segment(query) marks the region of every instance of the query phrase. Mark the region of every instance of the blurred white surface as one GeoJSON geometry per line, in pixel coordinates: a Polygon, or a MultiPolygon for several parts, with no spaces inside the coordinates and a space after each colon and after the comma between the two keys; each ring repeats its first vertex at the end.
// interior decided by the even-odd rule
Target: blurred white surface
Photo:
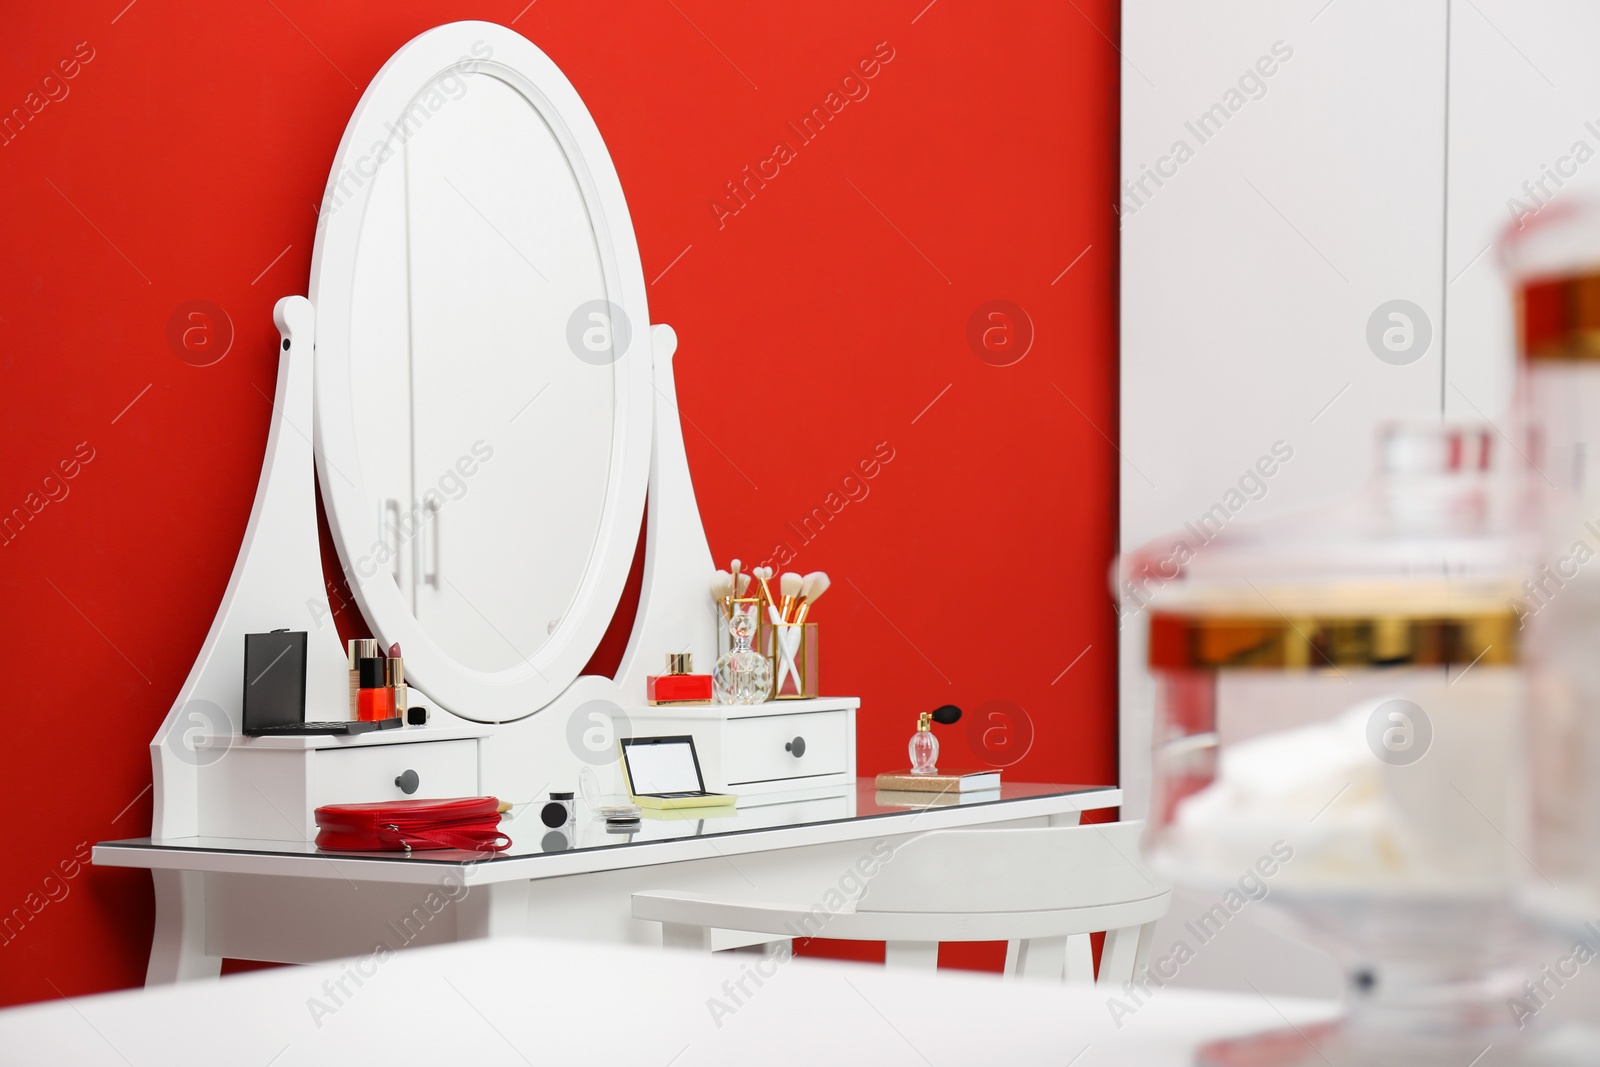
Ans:
{"type": "Polygon", "coordinates": [[[889,973],[880,967],[801,960],[784,963],[749,954],[702,955],[562,942],[497,939],[309,967],[294,967],[196,983],[48,1003],[0,1012],[0,1062],[22,1064],[240,1064],[470,1063],[476,1066],[566,1062],[656,1065],[869,1063],[878,1065],[987,1064],[1104,1067],[1188,1067],[1196,1043],[1214,1038],[1328,1018],[1335,1006],[1324,1002],[1160,989],[1114,1018],[1106,991],[946,972],[934,977],[889,973]],[[764,969],[761,986],[747,976],[764,969]],[[747,996],[733,988],[743,978],[747,996]]]}

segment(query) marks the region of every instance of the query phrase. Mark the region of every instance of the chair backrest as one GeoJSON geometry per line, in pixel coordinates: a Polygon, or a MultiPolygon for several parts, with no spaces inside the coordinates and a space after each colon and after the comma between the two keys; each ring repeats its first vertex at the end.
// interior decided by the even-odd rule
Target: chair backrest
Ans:
{"type": "Polygon", "coordinates": [[[869,882],[856,904],[856,912],[977,913],[1046,911],[1102,907],[1164,897],[1171,887],[1144,864],[1139,845],[1143,822],[1130,821],[1069,827],[934,830],[902,843],[869,882]]]}

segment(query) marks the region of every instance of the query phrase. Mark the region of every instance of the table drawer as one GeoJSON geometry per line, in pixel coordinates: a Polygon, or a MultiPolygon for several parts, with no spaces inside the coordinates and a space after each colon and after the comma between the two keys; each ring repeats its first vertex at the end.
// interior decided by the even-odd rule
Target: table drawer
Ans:
{"type": "Polygon", "coordinates": [[[740,827],[761,828],[795,825],[847,819],[854,815],[853,796],[848,797],[842,795],[763,805],[755,798],[748,800],[741,798],[739,811],[740,827]]]}
{"type": "Polygon", "coordinates": [[[744,784],[850,772],[850,716],[847,710],[730,719],[724,726],[723,761],[727,784],[731,789],[744,784]]]}
{"type": "Polygon", "coordinates": [[[313,807],[333,803],[356,803],[405,799],[433,799],[479,795],[477,740],[446,741],[374,745],[312,752],[311,799],[313,807]],[[407,773],[415,775],[416,788],[407,794],[396,779],[408,782],[407,773]]]}

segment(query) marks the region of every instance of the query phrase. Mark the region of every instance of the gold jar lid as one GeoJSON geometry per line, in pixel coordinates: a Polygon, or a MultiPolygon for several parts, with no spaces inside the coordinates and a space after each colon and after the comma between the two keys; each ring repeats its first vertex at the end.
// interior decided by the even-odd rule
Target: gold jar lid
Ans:
{"type": "Polygon", "coordinates": [[[1462,589],[1439,583],[1396,582],[1330,587],[1251,587],[1241,590],[1184,590],[1150,607],[1148,666],[1158,670],[1265,669],[1302,670],[1412,666],[1510,665],[1522,662],[1519,614],[1511,604],[1518,591],[1496,583],[1462,589]]]}

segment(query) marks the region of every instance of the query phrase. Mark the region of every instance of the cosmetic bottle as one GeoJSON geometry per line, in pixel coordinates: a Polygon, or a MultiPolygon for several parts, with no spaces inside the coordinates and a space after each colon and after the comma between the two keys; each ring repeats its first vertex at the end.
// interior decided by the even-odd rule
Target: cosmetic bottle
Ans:
{"type": "Polygon", "coordinates": [[[571,792],[553,792],[549,794],[550,800],[542,807],[540,818],[546,827],[556,829],[568,826],[575,822],[575,794],[571,792]]]}
{"type": "Polygon", "coordinates": [[[650,705],[689,703],[710,703],[713,696],[712,676],[705,674],[692,674],[692,654],[684,652],[667,654],[667,674],[647,677],[647,700],[650,705]]]}
{"type": "Polygon", "coordinates": [[[379,653],[377,640],[370,639],[352,639],[348,643],[349,691],[349,717],[353,720],[359,719],[358,706],[358,693],[361,687],[360,674],[360,664],[363,659],[377,657],[379,653]]]}
{"type": "Polygon", "coordinates": [[[910,740],[908,748],[912,774],[937,774],[936,763],[939,751],[939,741],[931,731],[932,713],[924,712],[919,716],[917,731],[910,740]]]}
{"type": "Polygon", "coordinates": [[[386,686],[386,660],[378,657],[360,659],[360,686],[357,703],[357,718],[361,721],[383,721],[395,717],[394,690],[386,686]]]}
{"type": "Polygon", "coordinates": [[[721,606],[732,647],[717,660],[712,676],[714,699],[718,704],[755,705],[771,699],[773,674],[771,660],[750,647],[758,627],[760,597],[728,598],[721,606]]]}

